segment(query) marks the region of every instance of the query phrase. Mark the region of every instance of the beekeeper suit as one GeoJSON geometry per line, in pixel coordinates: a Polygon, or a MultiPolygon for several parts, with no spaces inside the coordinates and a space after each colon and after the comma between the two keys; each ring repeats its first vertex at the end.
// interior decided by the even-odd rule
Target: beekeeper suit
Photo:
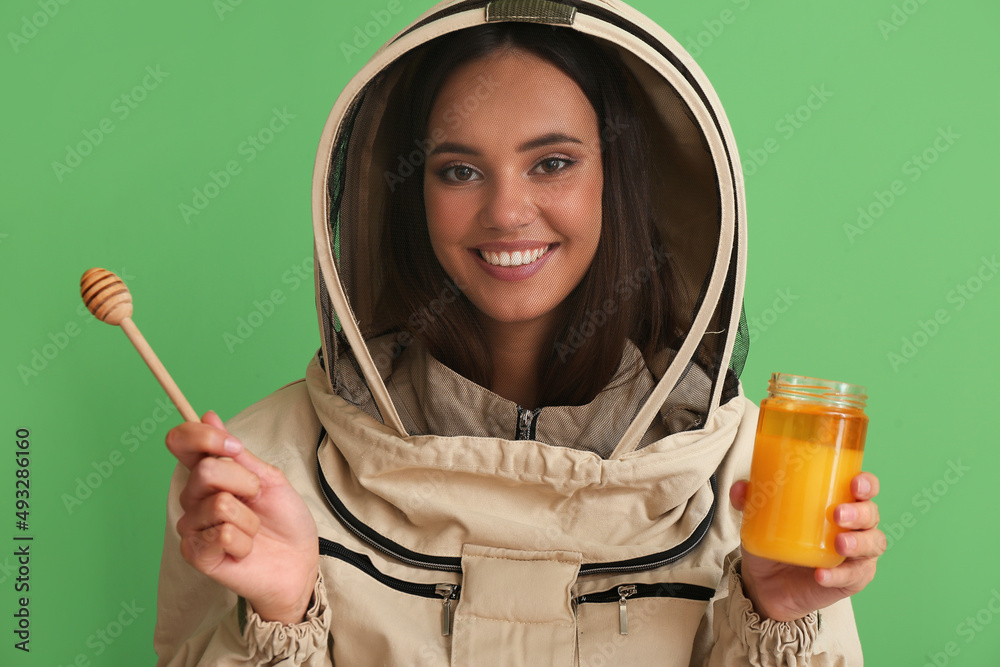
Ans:
{"type": "Polygon", "coordinates": [[[747,254],[744,185],[731,128],[713,89],[691,57],[655,23],[618,0],[449,1],[438,3],[381,48],[340,94],[322,134],[313,183],[316,293],[322,345],[302,380],[283,388],[228,421],[227,428],[258,456],[281,469],[309,507],[319,531],[320,573],[305,620],[292,626],[263,620],[249,603],[190,567],[180,556],[174,525],[181,514],[177,499],[188,472],[180,466],[171,485],[155,641],[161,664],[451,665],[861,665],[862,658],[849,598],[792,622],[760,618],[743,593],[738,557],[740,516],[727,501],[728,488],[748,475],[757,409],[744,395],[738,379],[749,346],[741,307],[747,254]],[[652,353],[626,343],[620,368],[606,388],[584,404],[525,407],[493,393],[450,367],[420,336],[422,329],[455,316],[463,286],[445,280],[421,309],[396,304],[390,252],[392,193],[419,172],[435,136],[401,153],[396,135],[420,59],[437,36],[496,22],[527,22],[585,34],[616,53],[629,72],[631,95],[649,138],[651,197],[659,237],[641,271],[621,278],[620,298],[587,318],[561,348],[570,355],[614,316],[617,308],[669,261],[676,277],[677,344],[652,353]]]}

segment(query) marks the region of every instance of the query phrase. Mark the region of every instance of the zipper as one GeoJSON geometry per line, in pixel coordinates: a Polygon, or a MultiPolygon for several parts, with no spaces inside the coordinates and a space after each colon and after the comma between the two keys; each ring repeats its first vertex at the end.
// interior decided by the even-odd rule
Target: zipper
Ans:
{"type": "Polygon", "coordinates": [[[619,621],[620,627],[619,629],[620,635],[628,635],[628,628],[627,605],[626,607],[627,598],[635,595],[637,590],[636,585],[623,585],[616,588],[620,597],[619,604],[619,621]]]}
{"type": "Polygon", "coordinates": [[[709,481],[713,492],[713,501],[708,513],[690,536],[680,544],[670,550],[643,557],[614,562],[585,564],[581,566],[580,574],[626,573],[637,572],[658,568],[674,562],[688,554],[701,542],[711,526],[713,520],[718,499],[717,481],[714,472],[709,481]]]}
{"type": "Polygon", "coordinates": [[[716,590],[704,586],[682,583],[645,584],[638,584],[626,584],[604,591],[586,594],[574,597],[572,601],[575,610],[580,604],[593,603],[609,603],[617,601],[619,605],[619,634],[628,635],[627,600],[635,598],[662,597],[695,600],[708,602],[714,595],[716,590]]]}
{"type": "Polygon", "coordinates": [[[381,583],[394,590],[412,595],[431,599],[442,598],[441,632],[444,637],[451,633],[452,602],[460,597],[461,585],[450,583],[424,584],[409,582],[384,574],[375,567],[367,555],[354,552],[339,544],[321,537],[319,541],[319,551],[321,555],[339,559],[357,568],[381,583]]]}
{"type": "Polygon", "coordinates": [[[516,440],[535,440],[537,419],[541,411],[541,408],[531,410],[522,408],[519,404],[516,408],[518,416],[517,421],[516,440]]]}
{"type": "MultiPolygon", "coordinates": [[[[355,536],[373,548],[395,559],[412,566],[442,571],[461,572],[461,558],[422,554],[408,549],[377,532],[359,520],[349,511],[326,480],[318,459],[318,449],[326,436],[325,428],[321,428],[317,446],[317,477],[327,503],[340,522],[355,536]]],[[[581,565],[580,574],[629,573],[655,569],[677,561],[692,551],[702,540],[707,533],[713,520],[718,499],[717,481],[714,472],[709,481],[713,492],[713,501],[709,511],[690,536],[681,543],[669,550],[637,558],[604,563],[590,563],[581,565]]],[[[533,412],[535,418],[540,409],[533,412]]]]}
{"type": "MultiPolygon", "coordinates": [[[[416,596],[431,599],[440,598],[442,602],[441,619],[441,635],[447,636],[451,635],[453,612],[452,603],[460,598],[462,585],[448,582],[429,584],[408,582],[386,574],[377,569],[368,556],[350,550],[340,544],[321,537],[318,542],[320,555],[336,558],[350,564],[384,585],[394,590],[416,596]]],[[[713,589],[698,585],[682,583],[637,583],[620,585],[608,590],[580,595],[572,598],[571,603],[576,617],[579,604],[619,602],[619,634],[629,635],[627,601],[633,599],[656,597],[708,601],[716,594],[713,589]]]]}
{"type": "Polygon", "coordinates": [[[436,593],[443,598],[442,615],[442,636],[448,636],[451,632],[451,601],[458,598],[458,594],[459,584],[442,583],[435,586],[436,593]]]}
{"type": "Polygon", "coordinates": [[[395,559],[412,566],[444,571],[461,572],[461,559],[457,557],[438,557],[413,552],[381,535],[356,518],[340,500],[324,476],[318,457],[318,450],[326,436],[325,426],[320,431],[317,447],[317,474],[320,485],[327,503],[342,525],[358,538],[373,548],[395,559]]]}

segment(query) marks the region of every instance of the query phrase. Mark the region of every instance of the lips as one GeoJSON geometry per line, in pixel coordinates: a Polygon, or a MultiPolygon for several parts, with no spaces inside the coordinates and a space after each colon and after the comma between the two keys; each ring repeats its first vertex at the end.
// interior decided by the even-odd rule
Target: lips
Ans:
{"type": "Polygon", "coordinates": [[[528,279],[540,271],[556,253],[560,243],[547,244],[536,241],[523,241],[514,243],[491,243],[469,250],[483,271],[495,279],[507,282],[515,282],[528,279]]]}
{"type": "Polygon", "coordinates": [[[551,244],[531,249],[509,251],[505,250],[501,251],[495,251],[483,249],[478,250],[479,257],[492,266],[501,267],[518,267],[531,264],[537,261],[549,252],[551,244]]]}

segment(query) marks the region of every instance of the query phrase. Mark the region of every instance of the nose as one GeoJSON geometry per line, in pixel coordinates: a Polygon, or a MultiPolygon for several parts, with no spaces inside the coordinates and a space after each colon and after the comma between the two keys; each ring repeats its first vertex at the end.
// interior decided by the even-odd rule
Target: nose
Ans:
{"type": "Polygon", "coordinates": [[[501,230],[511,230],[532,224],[539,215],[539,209],[534,200],[535,194],[530,184],[523,179],[513,174],[497,175],[487,186],[481,217],[483,227],[501,230]]]}

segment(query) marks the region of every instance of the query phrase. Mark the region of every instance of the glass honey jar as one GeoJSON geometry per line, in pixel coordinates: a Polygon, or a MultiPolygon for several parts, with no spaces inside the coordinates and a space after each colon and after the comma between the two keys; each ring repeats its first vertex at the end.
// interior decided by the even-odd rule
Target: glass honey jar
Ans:
{"type": "Polygon", "coordinates": [[[808,377],[776,373],[770,379],[768,395],[761,403],[741,533],[744,548],[752,554],[781,562],[811,567],[835,567],[845,560],[834,547],[835,536],[844,531],[834,522],[833,513],[838,504],[856,502],[849,485],[861,469],[868,418],[864,411],[867,398],[864,387],[808,377]]]}

